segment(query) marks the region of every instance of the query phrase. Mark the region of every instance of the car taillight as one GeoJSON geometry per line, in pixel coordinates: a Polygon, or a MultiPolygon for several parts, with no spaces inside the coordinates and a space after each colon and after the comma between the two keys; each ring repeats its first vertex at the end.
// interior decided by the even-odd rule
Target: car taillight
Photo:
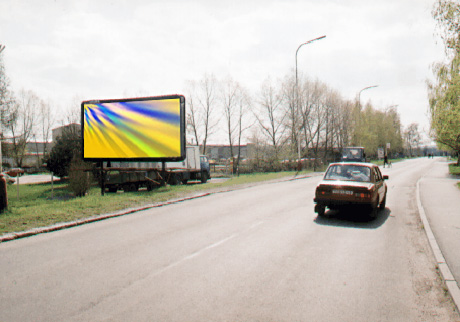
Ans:
{"type": "Polygon", "coordinates": [[[371,193],[369,192],[358,192],[360,193],[355,193],[355,196],[362,199],[370,199],[371,197],[371,193]]]}
{"type": "Polygon", "coordinates": [[[317,189],[316,194],[318,196],[323,196],[327,194],[327,192],[325,190],[321,189],[317,189]]]}

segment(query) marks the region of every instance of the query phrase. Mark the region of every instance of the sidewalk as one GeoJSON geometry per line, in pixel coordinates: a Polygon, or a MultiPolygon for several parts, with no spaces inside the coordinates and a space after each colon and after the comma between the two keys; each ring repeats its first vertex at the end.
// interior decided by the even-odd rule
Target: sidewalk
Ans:
{"type": "Polygon", "coordinates": [[[421,217],[424,222],[425,229],[436,259],[438,267],[457,306],[460,310],[460,255],[460,189],[456,186],[460,179],[454,178],[449,174],[448,163],[444,158],[435,160],[431,169],[418,181],[418,188],[419,208],[421,217]]]}

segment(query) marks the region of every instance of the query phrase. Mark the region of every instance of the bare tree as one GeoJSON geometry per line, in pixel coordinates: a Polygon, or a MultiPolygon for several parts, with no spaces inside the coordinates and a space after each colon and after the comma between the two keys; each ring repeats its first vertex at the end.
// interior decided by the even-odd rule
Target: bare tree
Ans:
{"type": "Polygon", "coordinates": [[[245,132],[253,126],[255,122],[249,118],[247,116],[251,108],[251,103],[252,101],[246,89],[240,87],[240,94],[238,98],[237,107],[237,111],[236,115],[237,119],[237,138],[238,142],[237,149],[237,159],[236,168],[238,176],[239,174],[239,166],[241,158],[241,142],[243,137],[243,133],[245,132]]]}
{"type": "Polygon", "coordinates": [[[217,93],[218,81],[214,76],[206,74],[199,82],[193,81],[189,82],[190,91],[189,98],[189,111],[187,115],[187,124],[188,126],[194,134],[198,144],[202,144],[202,153],[206,154],[207,141],[217,128],[219,120],[217,107],[218,109],[218,91],[217,93]]]}
{"type": "Polygon", "coordinates": [[[239,173],[239,166],[241,155],[241,143],[244,132],[254,124],[246,116],[250,108],[251,100],[248,93],[241,85],[230,78],[228,78],[223,84],[221,88],[221,97],[224,113],[226,126],[232,161],[233,161],[233,173],[239,173]],[[235,158],[234,148],[236,142],[236,146],[237,150],[237,157],[235,158]]]}
{"type": "Polygon", "coordinates": [[[406,141],[406,145],[409,151],[409,155],[412,157],[414,154],[414,150],[418,148],[420,144],[421,138],[421,136],[418,129],[418,125],[417,123],[413,123],[408,126],[408,127],[404,133],[405,141],[406,141]]]}
{"type": "Polygon", "coordinates": [[[34,92],[22,89],[19,93],[15,104],[14,104],[11,112],[13,116],[11,122],[6,126],[11,135],[13,157],[17,166],[22,167],[26,151],[26,145],[34,135],[36,123],[38,116],[37,114],[40,106],[40,100],[34,92]]]}
{"type": "Polygon", "coordinates": [[[282,97],[277,92],[271,80],[268,77],[263,83],[260,90],[260,99],[258,103],[258,108],[253,109],[253,113],[263,133],[268,139],[273,149],[274,155],[274,160],[278,161],[280,145],[284,137],[285,128],[284,123],[287,114],[285,110],[282,109],[282,97]]]}
{"type": "Polygon", "coordinates": [[[44,142],[43,147],[43,155],[46,155],[48,153],[47,148],[47,142],[49,142],[52,128],[54,126],[55,120],[54,114],[52,113],[50,100],[46,102],[44,101],[40,101],[39,111],[39,115],[40,133],[44,142]]]}
{"type": "Polygon", "coordinates": [[[302,118],[300,110],[300,101],[298,88],[302,85],[297,85],[294,76],[288,75],[285,79],[282,86],[283,94],[283,104],[285,111],[286,115],[285,120],[285,125],[286,129],[289,133],[289,138],[291,146],[291,156],[297,155],[297,153],[300,153],[300,130],[302,126],[302,118]]]}
{"type": "Polygon", "coordinates": [[[233,149],[235,137],[235,133],[237,132],[238,124],[238,120],[234,119],[237,115],[237,106],[241,90],[240,85],[231,78],[227,78],[223,83],[221,89],[221,97],[222,105],[224,113],[227,132],[228,140],[233,167],[233,173],[236,169],[236,166],[233,149]]]}
{"type": "Polygon", "coordinates": [[[4,134],[4,130],[9,123],[13,121],[13,119],[16,115],[11,113],[12,107],[14,104],[14,96],[12,92],[9,87],[10,86],[10,82],[6,74],[5,67],[3,61],[3,55],[2,53],[6,46],[0,44],[0,171],[2,171],[2,155],[6,150],[2,143],[3,143],[4,134]]]}
{"type": "MultiPolygon", "coordinates": [[[[189,95],[187,111],[187,129],[192,132],[192,134],[195,139],[196,144],[199,145],[200,139],[200,122],[199,124],[200,116],[200,112],[198,108],[194,102],[193,96],[189,95]]],[[[192,140],[192,145],[193,143],[193,138],[192,140]]]]}

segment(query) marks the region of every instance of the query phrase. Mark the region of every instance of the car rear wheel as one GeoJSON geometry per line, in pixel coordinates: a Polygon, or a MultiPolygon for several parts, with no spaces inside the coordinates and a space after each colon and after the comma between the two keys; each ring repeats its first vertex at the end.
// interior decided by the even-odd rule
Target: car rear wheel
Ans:
{"type": "Polygon", "coordinates": [[[381,203],[379,208],[380,210],[384,210],[386,206],[386,194],[385,196],[381,203]]]}
{"type": "Polygon", "coordinates": [[[203,171],[201,174],[201,183],[206,183],[208,179],[208,177],[207,172],[203,171]]]}
{"type": "Polygon", "coordinates": [[[376,202],[372,205],[370,210],[369,217],[371,219],[375,219],[377,217],[379,209],[379,198],[378,196],[376,202]]]}
{"type": "Polygon", "coordinates": [[[326,215],[325,214],[326,207],[322,205],[316,205],[315,208],[315,212],[319,213],[318,214],[318,216],[322,217],[326,215]]]}

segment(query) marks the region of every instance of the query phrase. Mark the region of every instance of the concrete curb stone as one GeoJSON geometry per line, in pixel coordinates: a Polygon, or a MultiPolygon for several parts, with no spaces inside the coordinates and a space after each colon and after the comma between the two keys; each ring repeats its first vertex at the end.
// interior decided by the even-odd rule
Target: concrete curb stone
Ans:
{"type": "Polygon", "coordinates": [[[420,199],[420,181],[424,178],[422,177],[417,181],[416,188],[416,194],[417,204],[419,212],[420,217],[423,223],[425,232],[426,232],[431,248],[441,275],[452,298],[457,310],[460,310],[460,289],[457,282],[448,266],[440,248],[433,233],[425,212],[425,211],[420,199]]]}

